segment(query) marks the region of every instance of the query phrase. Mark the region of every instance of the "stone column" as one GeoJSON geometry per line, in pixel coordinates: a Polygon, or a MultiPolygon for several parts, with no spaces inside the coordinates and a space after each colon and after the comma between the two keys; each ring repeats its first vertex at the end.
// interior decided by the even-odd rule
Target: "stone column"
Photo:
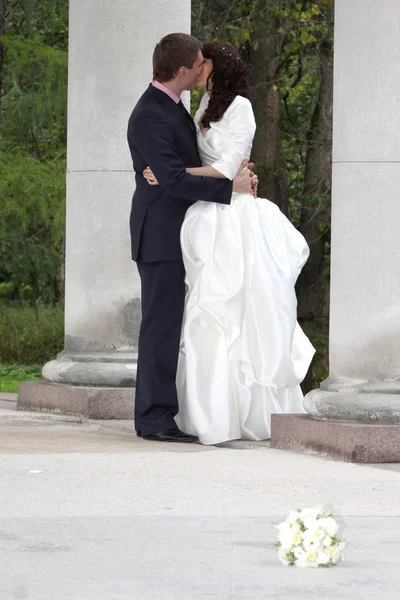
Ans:
{"type": "Polygon", "coordinates": [[[336,0],[335,30],[332,229],[330,344],[330,376],[319,388],[306,396],[304,406],[312,418],[274,418],[273,445],[295,449],[311,449],[349,460],[364,462],[383,462],[400,461],[400,2],[396,0],[336,0]]]}
{"type": "Polygon", "coordinates": [[[82,413],[99,418],[123,418],[133,415],[133,388],[135,383],[138,329],[140,321],[140,286],[136,268],[130,257],[129,218],[134,178],[126,137],[127,123],[132,108],[151,81],[152,71],[151,62],[154,46],[163,35],[176,31],[190,32],[190,0],[147,0],[143,2],[126,0],[70,0],[67,199],[66,253],[65,350],[43,368],[43,376],[48,383],[22,384],[19,391],[18,408],[50,409],[70,413],[82,413]]]}

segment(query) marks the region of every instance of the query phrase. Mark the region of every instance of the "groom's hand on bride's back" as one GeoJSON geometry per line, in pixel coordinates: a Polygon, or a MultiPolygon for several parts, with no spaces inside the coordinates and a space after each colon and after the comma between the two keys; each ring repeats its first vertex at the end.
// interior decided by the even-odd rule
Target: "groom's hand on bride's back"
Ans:
{"type": "Polygon", "coordinates": [[[254,174],[251,169],[254,167],[254,163],[250,163],[246,158],[242,163],[239,171],[233,181],[233,191],[239,193],[249,193],[256,197],[258,180],[257,175],[254,174]]]}
{"type": "Polygon", "coordinates": [[[147,167],[143,172],[143,176],[146,180],[149,185],[159,185],[157,180],[154,174],[150,168],[151,167],[147,167]]]}

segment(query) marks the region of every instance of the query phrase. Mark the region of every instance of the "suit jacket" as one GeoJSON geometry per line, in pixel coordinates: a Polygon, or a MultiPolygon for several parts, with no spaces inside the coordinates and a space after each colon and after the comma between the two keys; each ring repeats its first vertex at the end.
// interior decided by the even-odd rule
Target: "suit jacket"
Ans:
{"type": "Polygon", "coordinates": [[[143,262],[182,260],[180,244],[180,231],[186,211],[192,204],[199,200],[230,204],[232,193],[232,182],[228,180],[196,176],[186,173],[186,167],[194,167],[201,166],[197,145],[195,124],[189,114],[183,106],[177,104],[164,92],[150,85],[138,101],[130,117],[128,128],[128,140],[136,176],[136,187],[133,197],[130,223],[132,256],[133,260],[143,262]],[[141,174],[148,165],[152,169],[159,183],[159,186],[150,186],[141,174]]]}

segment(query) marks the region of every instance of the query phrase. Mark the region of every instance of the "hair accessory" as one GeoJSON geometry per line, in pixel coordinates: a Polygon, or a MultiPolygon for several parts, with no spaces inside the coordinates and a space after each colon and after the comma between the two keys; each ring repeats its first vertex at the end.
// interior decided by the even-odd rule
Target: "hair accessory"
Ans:
{"type": "MultiPolygon", "coordinates": [[[[226,48],[224,45],[222,48],[223,52],[224,50],[225,52],[226,48]]],[[[236,60],[238,60],[239,62],[240,58],[239,55],[237,58],[236,56],[236,60]]],[[[231,53],[229,53],[229,56],[231,57],[234,55],[231,53]]]]}

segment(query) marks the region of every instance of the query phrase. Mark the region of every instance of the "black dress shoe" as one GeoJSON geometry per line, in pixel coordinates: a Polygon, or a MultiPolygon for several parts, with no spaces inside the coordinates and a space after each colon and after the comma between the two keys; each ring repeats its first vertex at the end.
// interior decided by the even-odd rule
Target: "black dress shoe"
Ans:
{"type": "Polygon", "coordinates": [[[147,440],[165,442],[188,443],[198,443],[199,439],[195,436],[181,432],[178,428],[174,428],[169,430],[162,432],[146,435],[142,435],[143,439],[147,440]]]}

